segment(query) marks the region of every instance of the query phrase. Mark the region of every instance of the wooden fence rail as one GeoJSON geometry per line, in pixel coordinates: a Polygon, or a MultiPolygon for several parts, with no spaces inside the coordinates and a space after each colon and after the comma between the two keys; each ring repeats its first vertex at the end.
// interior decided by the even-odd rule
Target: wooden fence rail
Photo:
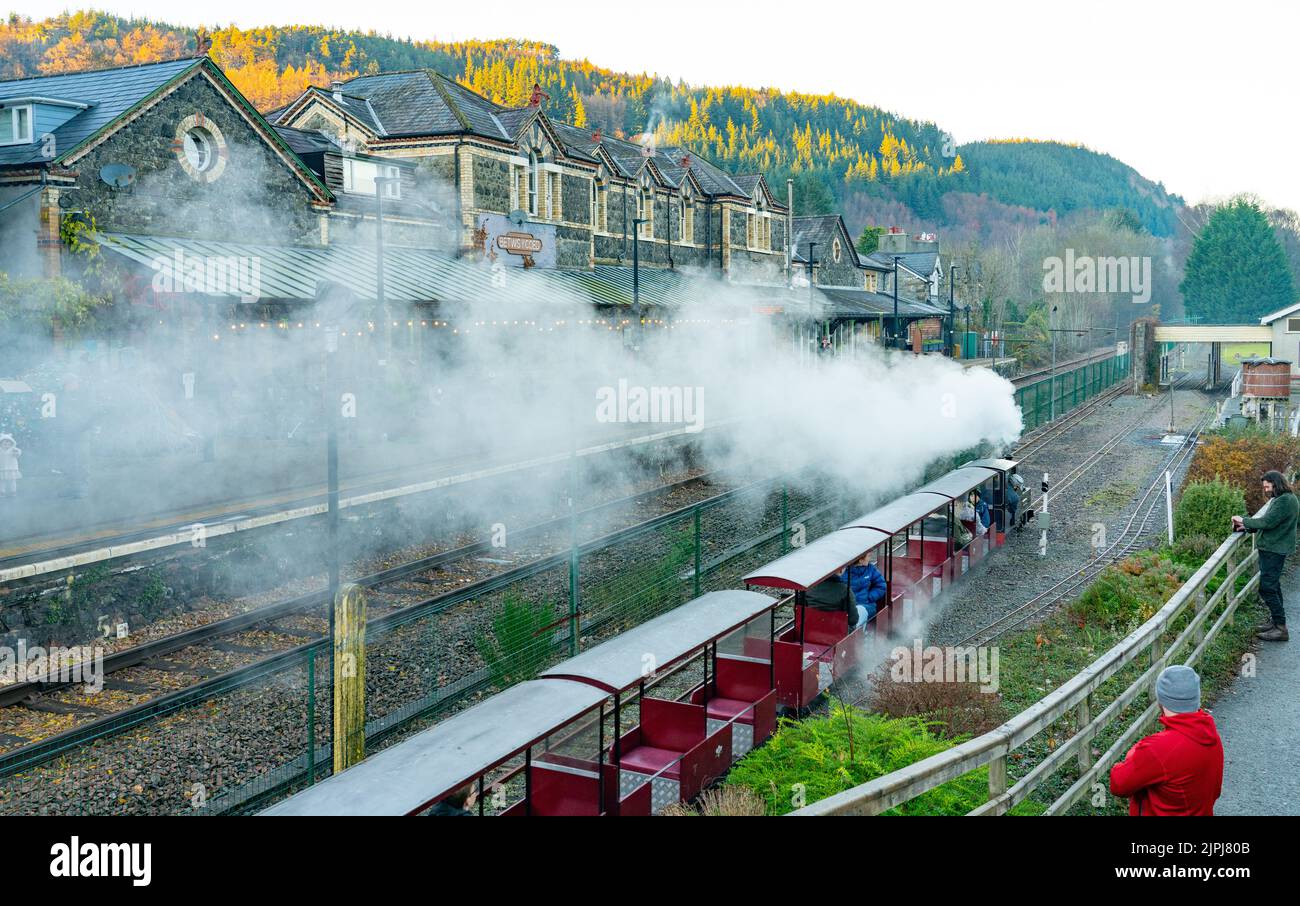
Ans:
{"type": "Polygon", "coordinates": [[[976,815],[1005,814],[1074,759],[1080,771],[1077,780],[1047,808],[1047,815],[1062,814],[1089,792],[1095,783],[1107,784],[1108,771],[1155,720],[1159,710],[1154,698],[1155,681],[1162,669],[1172,663],[1194,664],[1233,617],[1239,604],[1258,587],[1258,555],[1251,535],[1237,533],[1230,536],[1156,614],[1078,674],[1032,706],[991,731],[924,760],[792,812],[796,816],[878,814],[905,803],[946,782],[986,765],[989,769],[989,800],[969,814],[976,815]],[[1013,753],[1073,711],[1078,731],[1014,784],[1008,787],[1007,764],[1013,753]],[[1094,758],[1092,743],[1145,692],[1150,692],[1150,703],[1100,757],[1094,758]],[[1098,691],[1113,676],[1141,659],[1149,666],[1101,710],[1098,691]],[[1211,593],[1208,588],[1215,576],[1226,570],[1220,585],[1211,593]],[[1190,617],[1170,642],[1169,637],[1183,615],[1190,617]],[[1249,581],[1236,590],[1237,579],[1250,570],[1249,581]],[[1190,645],[1192,650],[1181,661],[1178,654],[1190,645]]]}

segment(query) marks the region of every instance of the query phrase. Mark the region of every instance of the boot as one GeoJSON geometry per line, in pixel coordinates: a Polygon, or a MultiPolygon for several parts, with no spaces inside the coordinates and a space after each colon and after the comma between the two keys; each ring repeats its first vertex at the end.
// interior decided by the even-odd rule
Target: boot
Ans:
{"type": "Polygon", "coordinates": [[[1254,630],[1258,634],[1272,630],[1275,626],[1274,621],[1270,618],[1260,623],[1254,630]]]}
{"type": "Polygon", "coordinates": [[[1275,625],[1272,629],[1258,634],[1258,638],[1265,641],[1289,641],[1289,634],[1285,624],[1275,625]]]}

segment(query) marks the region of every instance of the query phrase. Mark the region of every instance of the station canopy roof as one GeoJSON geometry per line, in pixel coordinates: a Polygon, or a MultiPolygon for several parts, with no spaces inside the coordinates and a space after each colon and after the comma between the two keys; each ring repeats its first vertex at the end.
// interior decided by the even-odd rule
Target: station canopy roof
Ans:
{"type": "Polygon", "coordinates": [[[994,477],[998,474],[995,470],[982,467],[964,467],[947,474],[917,489],[914,493],[932,493],[951,499],[961,497],[977,486],[994,477]]]}
{"type": "Polygon", "coordinates": [[[647,662],[657,670],[663,668],[771,609],[777,602],[772,598],[756,592],[732,590],[710,592],[543,672],[542,677],[577,679],[611,692],[620,691],[642,681],[647,662]]]}
{"type": "MultiPolygon", "coordinates": [[[[894,310],[892,295],[851,287],[817,286],[818,291],[824,298],[828,315],[835,317],[892,318],[894,310]]],[[[948,316],[948,309],[927,303],[899,297],[898,306],[899,318],[924,319],[948,316]]]]}
{"type": "Polygon", "coordinates": [[[581,683],[532,680],[517,685],[418,734],[377,753],[350,768],[308,788],[260,813],[273,816],[302,815],[403,815],[418,811],[591,710],[607,697],[606,691],[581,683]]]}
{"type": "MultiPolygon", "coordinates": [[[[317,297],[317,285],[325,281],[345,287],[361,300],[373,300],[376,295],[376,250],[371,246],[278,246],[135,234],[105,233],[97,236],[103,248],[156,271],[163,266],[174,278],[182,276],[177,265],[209,260],[256,262],[256,299],[247,300],[247,286],[234,279],[224,282],[207,280],[200,292],[211,297],[252,301],[311,301],[317,297]]],[[[566,270],[509,268],[495,274],[481,262],[456,257],[435,249],[387,246],[384,253],[385,300],[409,303],[471,303],[501,299],[524,308],[545,305],[553,309],[568,304],[627,307],[633,304],[633,273],[630,267],[598,266],[590,270],[566,270]]],[[[679,270],[641,267],[639,301],[649,309],[668,311],[688,308],[703,311],[712,306],[744,316],[765,305],[800,315],[809,314],[808,294],[777,285],[748,286],[691,275],[679,270]]]]}
{"type": "Polygon", "coordinates": [[[861,527],[872,528],[891,535],[899,532],[945,505],[942,501],[932,494],[913,493],[897,499],[846,524],[843,528],[861,527]]]}
{"type": "Polygon", "coordinates": [[[874,529],[854,527],[841,529],[826,535],[803,547],[798,548],[775,561],[745,576],[742,581],[747,584],[804,591],[820,582],[887,540],[890,536],[874,529]]]}

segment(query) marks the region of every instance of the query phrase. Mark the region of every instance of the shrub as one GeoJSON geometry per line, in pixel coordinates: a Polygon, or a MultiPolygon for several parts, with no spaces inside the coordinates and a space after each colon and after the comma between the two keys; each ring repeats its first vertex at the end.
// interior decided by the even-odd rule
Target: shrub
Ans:
{"type": "Polygon", "coordinates": [[[672,805],[664,809],[660,814],[664,816],[762,816],[766,814],[765,801],[748,787],[728,784],[704,792],[694,805],[682,803],[672,805]]]}
{"type": "Polygon", "coordinates": [[[1195,569],[1199,568],[1214,552],[1222,542],[1216,538],[1198,534],[1178,536],[1171,551],[1172,560],[1180,564],[1195,569]]]}
{"type": "Polygon", "coordinates": [[[870,710],[892,718],[920,717],[946,739],[979,735],[1003,723],[1007,717],[998,694],[982,692],[978,681],[960,682],[902,682],[894,678],[890,663],[886,663],[870,676],[871,689],[866,704],[870,710]]]}
{"type": "Polygon", "coordinates": [[[1192,482],[1185,487],[1174,514],[1175,539],[1202,536],[1218,540],[1214,547],[1231,533],[1231,516],[1245,514],[1247,503],[1242,489],[1219,477],[1212,480],[1192,482]]]}
{"type": "Polygon", "coordinates": [[[1147,621],[1180,588],[1193,571],[1189,567],[1174,562],[1165,551],[1143,551],[1108,568],[1070,605],[1069,614],[1080,627],[1093,623],[1119,632],[1147,621]]]}
{"type": "Polygon", "coordinates": [[[480,634],[475,637],[475,646],[487,666],[496,685],[504,687],[533,678],[547,662],[553,648],[552,630],[556,622],[555,607],[551,601],[546,601],[535,604],[522,600],[515,593],[506,593],[501,610],[493,620],[491,636],[480,634]]]}
{"type": "Polygon", "coordinates": [[[1197,448],[1188,472],[1185,487],[1219,478],[1243,491],[1245,495],[1245,504],[1253,514],[1264,504],[1259,478],[1264,472],[1275,469],[1288,476],[1300,455],[1300,441],[1287,435],[1268,433],[1255,428],[1217,433],[1212,436],[1197,448]]]}
{"type": "MultiPolygon", "coordinates": [[[[954,742],[939,738],[920,717],[892,718],[870,714],[836,702],[829,716],[795,722],[783,720],[776,734],[764,745],[745,756],[729,773],[726,784],[746,787],[764,800],[768,814],[779,815],[902,768],[950,748],[954,742]]],[[[960,815],[969,812],[987,800],[987,769],[983,768],[952,780],[885,815],[960,815]]]]}

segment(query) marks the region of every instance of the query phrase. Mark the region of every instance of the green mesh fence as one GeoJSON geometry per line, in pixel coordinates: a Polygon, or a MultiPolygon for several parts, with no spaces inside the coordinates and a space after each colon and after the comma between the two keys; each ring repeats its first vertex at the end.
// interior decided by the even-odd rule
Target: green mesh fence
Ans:
{"type": "MultiPolygon", "coordinates": [[[[376,606],[367,627],[367,750],[374,752],[571,656],[711,590],[739,587],[745,573],[833,530],[867,507],[870,501],[845,501],[842,487],[826,485],[811,493],[770,480],[574,547],[503,575],[389,615],[376,606]]],[[[135,718],[99,732],[87,729],[33,748],[0,753],[0,814],[207,814],[252,812],[330,774],[332,767],[331,669],[328,646],[317,642],[259,663],[259,668],[225,679],[219,659],[211,665],[213,677],[148,707],[135,718]]],[[[1057,376],[1057,414],[1081,403],[1127,374],[1127,356],[1057,376]]],[[[1039,382],[1016,393],[1029,429],[1046,419],[1050,382],[1039,382]]]]}
{"type": "Polygon", "coordinates": [[[1032,430],[1050,421],[1054,414],[1058,417],[1078,406],[1127,377],[1129,369],[1129,353],[1056,374],[1055,379],[1049,378],[1019,388],[1015,395],[1016,403],[1021,409],[1026,431],[1032,430]]]}

